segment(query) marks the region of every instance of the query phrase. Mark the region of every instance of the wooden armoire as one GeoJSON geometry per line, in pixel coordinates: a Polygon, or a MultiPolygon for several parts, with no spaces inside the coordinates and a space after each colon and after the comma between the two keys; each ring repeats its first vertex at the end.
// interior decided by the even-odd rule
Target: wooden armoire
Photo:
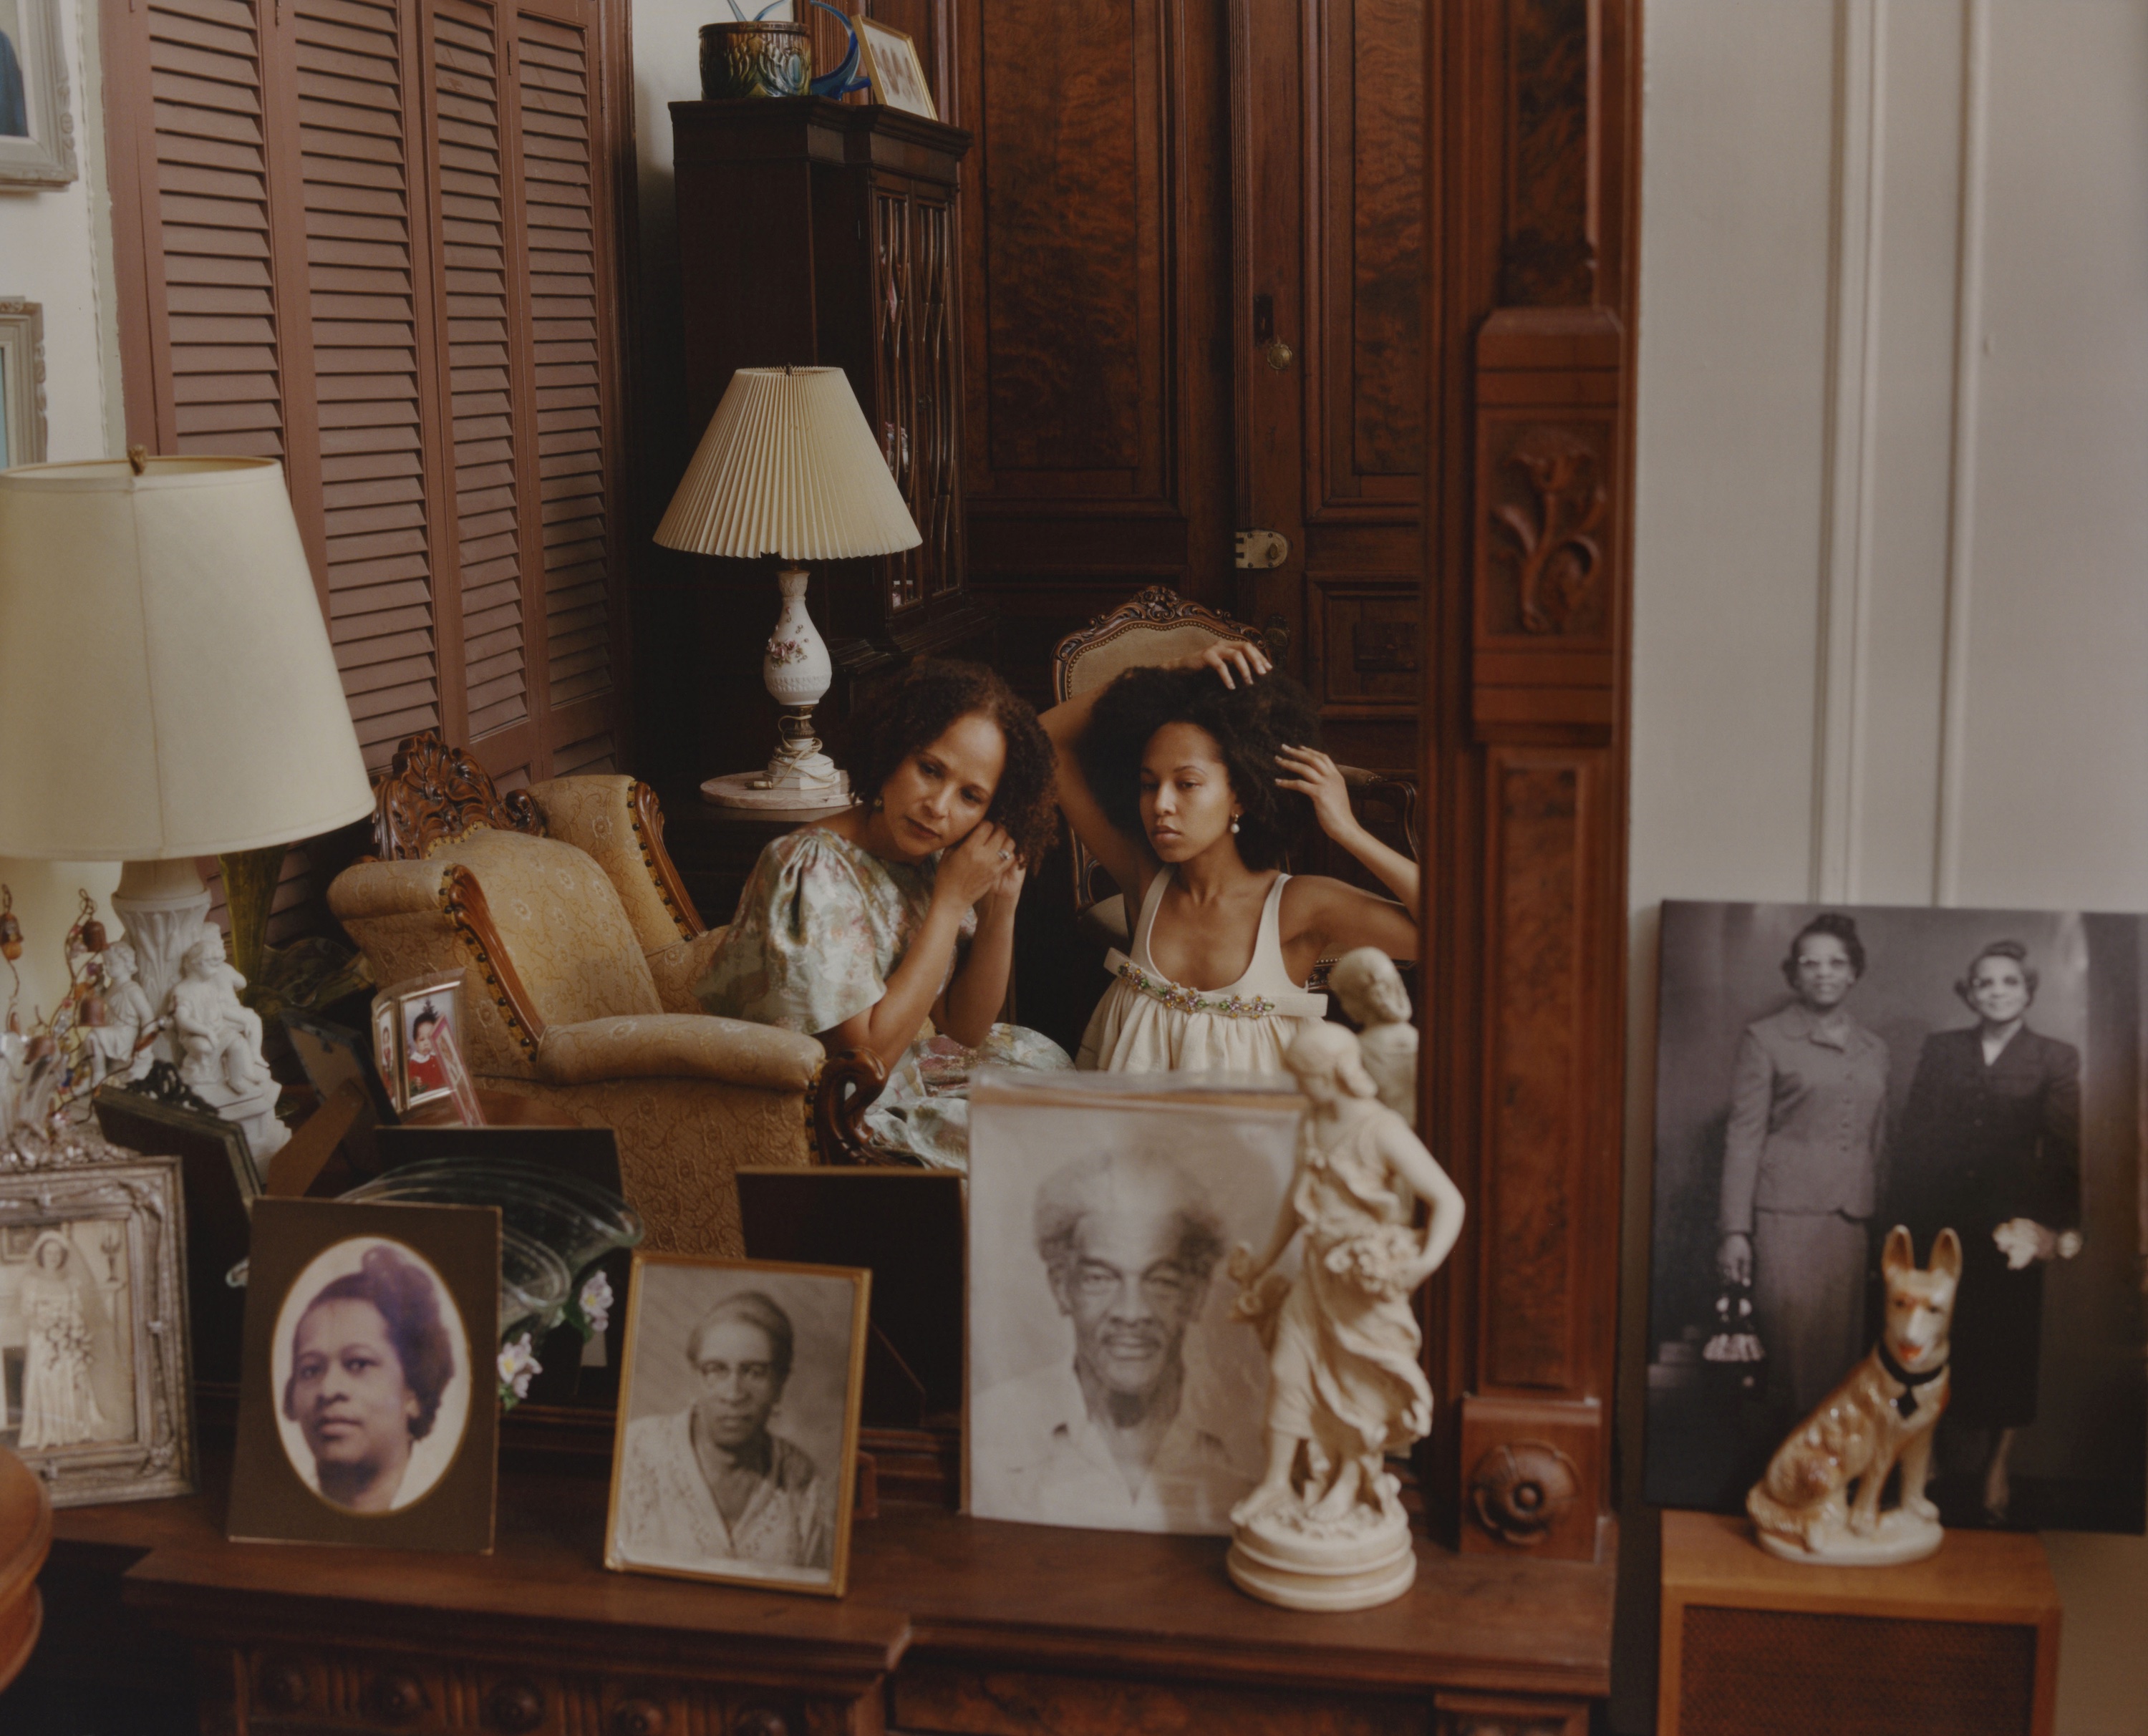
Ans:
{"type": "MultiPolygon", "coordinates": [[[[822,710],[832,733],[874,685],[921,655],[991,656],[991,621],[966,593],[960,442],[962,389],[956,189],[967,133],[891,108],[807,98],[672,104],[687,430],[699,436],[737,369],[788,364],[842,366],[924,539],[920,547],[896,555],[815,564],[808,601],[836,665],[836,685],[822,710]]],[[[679,557],[735,629],[720,636],[694,710],[694,733],[710,755],[750,765],[757,755],[726,744],[772,742],[775,709],[758,685],[759,629],[775,616],[770,563],[679,557]]]]}

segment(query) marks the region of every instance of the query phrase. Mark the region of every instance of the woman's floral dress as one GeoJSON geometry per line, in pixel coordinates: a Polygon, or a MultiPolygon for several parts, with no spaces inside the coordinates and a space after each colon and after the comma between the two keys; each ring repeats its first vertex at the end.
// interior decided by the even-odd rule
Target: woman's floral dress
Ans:
{"type": "MultiPolygon", "coordinates": [[[[817,1036],[876,1005],[930,910],[938,857],[915,865],[889,861],[822,827],[807,825],[765,846],[741,896],[736,913],[695,992],[707,1011],[817,1036]]],[[[866,1125],[882,1142],[944,1167],[967,1167],[966,1081],[971,1070],[986,1064],[1051,1070],[1071,1068],[1071,1058],[1047,1036],[1017,1026],[997,1023],[976,1051],[935,1035],[929,1021],[866,1116],[866,1125]]],[[[976,931],[975,912],[965,912],[957,956],[976,931]]]]}

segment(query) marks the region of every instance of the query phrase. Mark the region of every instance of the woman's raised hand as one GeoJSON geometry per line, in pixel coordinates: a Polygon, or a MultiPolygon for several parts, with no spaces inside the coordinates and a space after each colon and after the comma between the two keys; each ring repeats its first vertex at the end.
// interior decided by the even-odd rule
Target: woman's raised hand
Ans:
{"type": "Polygon", "coordinates": [[[1007,830],[995,822],[984,821],[941,856],[936,872],[935,894],[957,900],[964,908],[973,906],[992,892],[1011,890],[1019,892],[1023,868],[1007,830]]]}
{"type": "Polygon", "coordinates": [[[1278,787],[1303,794],[1311,799],[1320,828],[1327,836],[1339,841],[1354,834],[1358,824],[1349,805],[1347,785],[1340,770],[1327,755],[1312,748],[1286,747],[1275,759],[1287,775],[1275,780],[1278,787]]]}
{"type": "Polygon", "coordinates": [[[1257,676],[1271,672],[1272,662],[1257,645],[1246,640],[1217,640],[1203,650],[1179,659],[1174,666],[1186,671],[1207,668],[1212,670],[1228,688],[1235,689],[1242,680],[1250,685],[1257,676]]]}

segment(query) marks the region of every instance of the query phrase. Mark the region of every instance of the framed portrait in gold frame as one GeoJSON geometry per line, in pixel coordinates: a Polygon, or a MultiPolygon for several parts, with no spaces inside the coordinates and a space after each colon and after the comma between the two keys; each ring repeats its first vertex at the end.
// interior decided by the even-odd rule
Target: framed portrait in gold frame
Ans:
{"type": "Polygon", "coordinates": [[[637,1252],[630,1286],[604,1563],[608,1568],[840,1597],[846,1586],[871,1274],[866,1269],[637,1252]]]}
{"type": "Polygon", "coordinates": [[[929,83],[912,38],[906,33],[862,17],[854,21],[863,49],[862,58],[874,102],[936,121],[939,119],[929,83]]]}

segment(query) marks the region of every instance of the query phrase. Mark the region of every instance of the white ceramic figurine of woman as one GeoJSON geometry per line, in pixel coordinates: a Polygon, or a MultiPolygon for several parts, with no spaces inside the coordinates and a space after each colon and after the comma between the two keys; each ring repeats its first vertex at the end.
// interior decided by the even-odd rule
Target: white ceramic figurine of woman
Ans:
{"type": "Polygon", "coordinates": [[[1271,1356],[1265,1477],[1234,1509],[1230,1573],[1243,1590],[1286,1607],[1317,1609],[1362,1608],[1399,1597],[1414,1577],[1415,1558],[1396,1479],[1383,1467],[1386,1454],[1404,1451],[1430,1431],[1433,1397],[1419,1362],[1421,1340],[1410,1297],[1453,1248],[1465,1211],[1459,1191],[1399,1116],[1380,1102],[1353,1035],[1335,1024],[1307,1026],[1286,1051],[1286,1064],[1311,1105],[1301,1128],[1296,1172],[1267,1247],[1257,1256],[1241,1245],[1227,1268],[1242,1289],[1233,1312],[1254,1324],[1271,1356]],[[1302,1230],[1305,1240],[1295,1278],[1264,1277],[1302,1230]],[[1422,1232],[1412,1227],[1418,1198],[1430,1208],[1422,1232]]]}

